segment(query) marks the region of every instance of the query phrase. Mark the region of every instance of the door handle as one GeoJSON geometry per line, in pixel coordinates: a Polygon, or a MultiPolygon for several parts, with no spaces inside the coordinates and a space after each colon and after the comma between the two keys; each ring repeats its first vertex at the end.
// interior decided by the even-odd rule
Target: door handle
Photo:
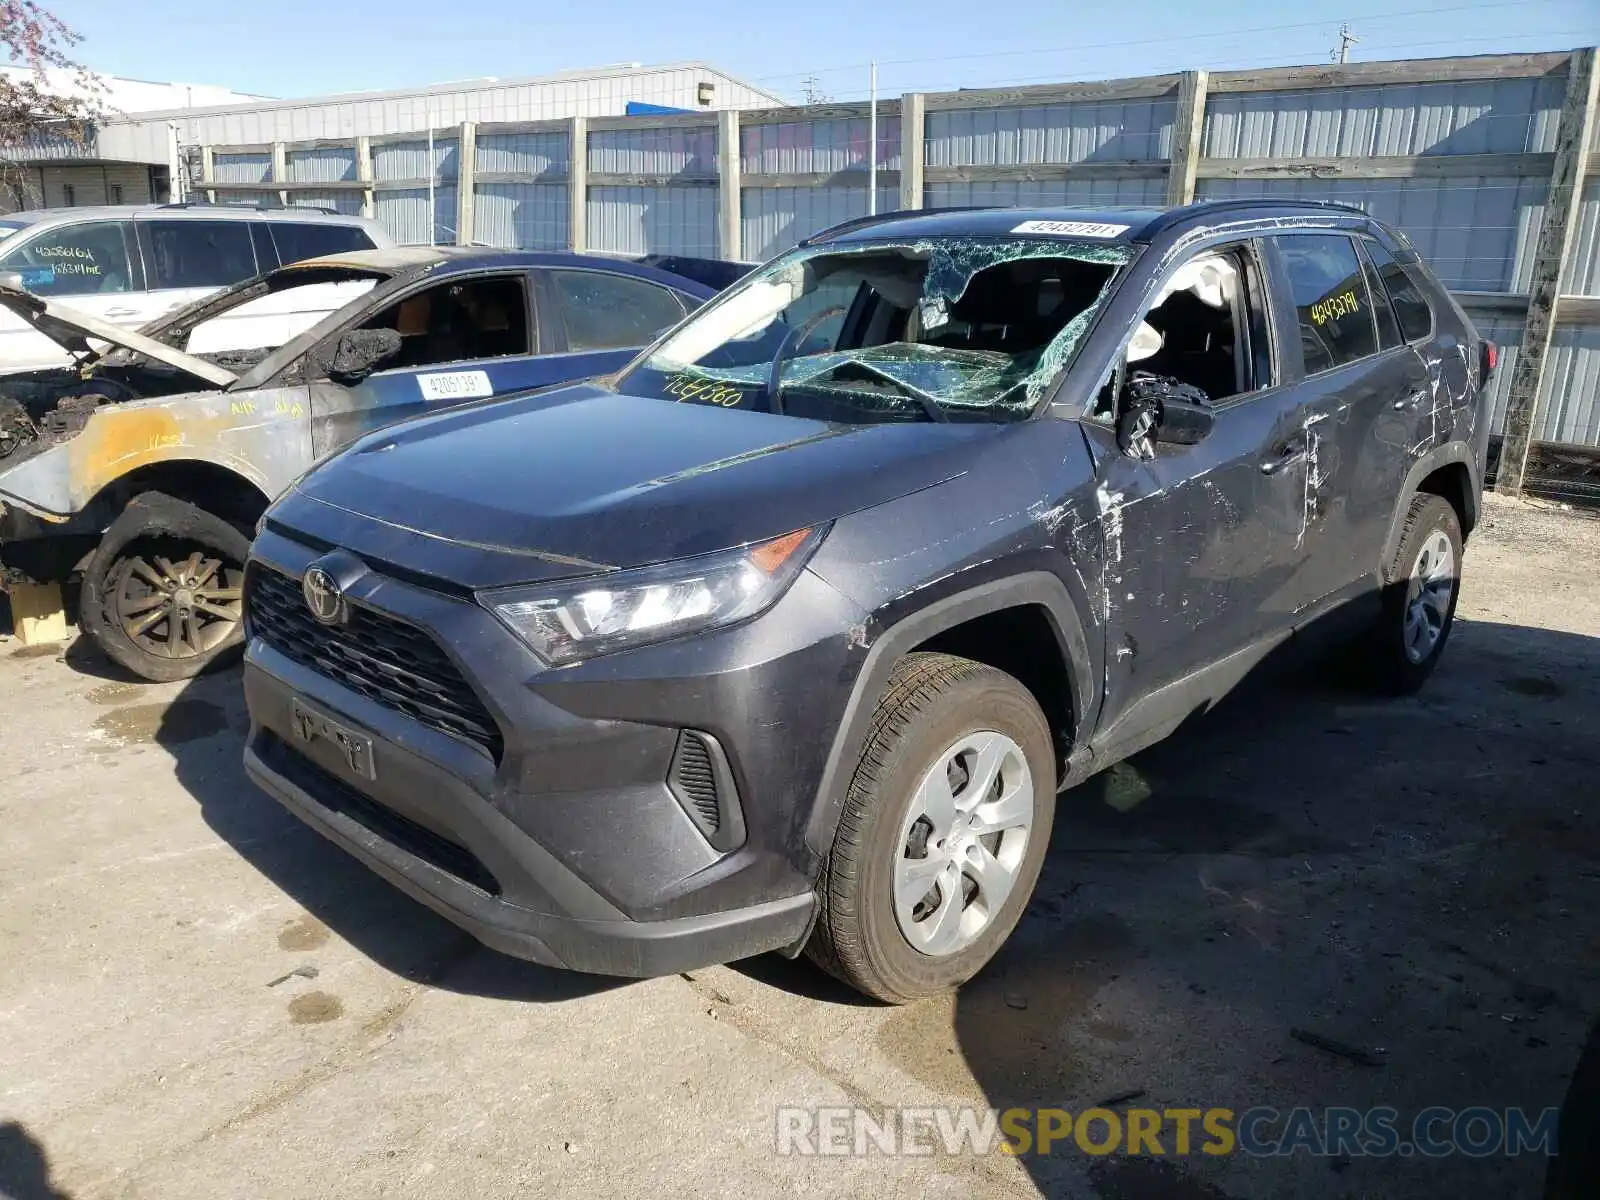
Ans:
{"type": "Polygon", "coordinates": [[[1266,475],[1273,475],[1307,458],[1307,448],[1304,443],[1296,442],[1280,445],[1277,457],[1263,461],[1260,465],[1261,472],[1266,475]]]}
{"type": "Polygon", "coordinates": [[[1398,411],[1407,411],[1415,408],[1428,398],[1428,392],[1424,390],[1418,390],[1402,400],[1398,400],[1393,403],[1393,410],[1398,411]]]}

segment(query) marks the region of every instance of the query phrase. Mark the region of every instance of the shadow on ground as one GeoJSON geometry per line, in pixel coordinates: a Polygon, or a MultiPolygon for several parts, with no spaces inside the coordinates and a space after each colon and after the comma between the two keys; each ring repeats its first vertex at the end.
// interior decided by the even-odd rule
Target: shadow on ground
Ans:
{"type": "Polygon", "coordinates": [[[49,1160],[44,1148],[22,1124],[15,1122],[0,1122],[0,1198],[7,1200],[70,1200],[67,1194],[59,1190],[52,1184],[49,1160]]]}
{"type": "MultiPolygon", "coordinates": [[[[997,961],[955,999],[953,1025],[962,1065],[988,1106],[1108,1107],[1122,1123],[1129,1108],[1224,1108],[1393,1105],[1401,1128],[1426,1106],[1542,1109],[1557,1105],[1589,1015],[1600,1009],[1600,814],[1593,802],[1600,758],[1590,715],[1600,709],[1600,639],[1514,626],[1461,621],[1441,668],[1417,698],[1375,701],[1329,682],[1326,668],[1254,680],[1162,744],[1064,796],[1034,903],[997,961]]],[[[1259,1159],[1201,1154],[1198,1132],[1188,1156],[1177,1156],[1169,1121],[1163,1159],[1087,1154],[1079,1147],[1023,1161],[1043,1194],[1125,1200],[1198,1200],[1290,1196],[1538,1195],[1543,1157],[1355,1158],[1333,1155],[1259,1159]]],[[[953,1068],[905,1049],[901,1064],[937,1085],[953,1068]]],[[[896,1029],[895,1047],[939,1046],[938,1030],[896,1029]]],[[[941,1006],[929,1006],[928,1021],[951,1020],[941,1006]]]]}

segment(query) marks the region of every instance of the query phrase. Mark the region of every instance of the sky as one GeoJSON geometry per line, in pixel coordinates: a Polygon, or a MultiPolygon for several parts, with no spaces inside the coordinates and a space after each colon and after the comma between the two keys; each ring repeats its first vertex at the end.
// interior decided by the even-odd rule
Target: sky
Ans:
{"type": "Polygon", "coordinates": [[[915,5],[822,0],[780,4],[727,0],[627,0],[535,5],[517,0],[232,0],[42,0],[84,38],[74,55],[94,71],[150,80],[214,84],[277,98],[397,88],[489,76],[505,79],[628,62],[656,64],[698,59],[797,103],[807,98],[854,99],[869,93],[869,61],[877,59],[880,94],[1104,78],[1195,68],[1243,68],[1328,61],[1343,22],[1357,38],[1350,61],[1557,49],[1600,44],[1600,0],[1301,0],[1214,0],[1175,7],[1155,0],[1122,0],[1090,6],[1049,0],[921,0],[915,5]]]}

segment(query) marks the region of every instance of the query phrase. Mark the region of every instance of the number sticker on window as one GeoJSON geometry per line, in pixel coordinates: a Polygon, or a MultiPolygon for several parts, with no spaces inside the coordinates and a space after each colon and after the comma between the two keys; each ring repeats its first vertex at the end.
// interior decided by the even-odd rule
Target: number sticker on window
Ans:
{"type": "Polygon", "coordinates": [[[423,397],[428,400],[453,400],[488,397],[494,394],[492,385],[486,372],[482,370],[438,373],[418,375],[417,380],[423,397]]]}

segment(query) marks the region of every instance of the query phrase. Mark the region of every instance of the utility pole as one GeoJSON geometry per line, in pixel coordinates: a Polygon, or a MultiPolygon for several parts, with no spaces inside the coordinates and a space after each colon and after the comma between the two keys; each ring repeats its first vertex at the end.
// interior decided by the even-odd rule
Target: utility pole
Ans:
{"type": "Polygon", "coordinates": [[[1348,23],[1342,23],[1338,33],[1339,45],[1332,55],[1332,60],[1341,64],[1349,63],[1349,48],[1360,40],[1351,31],[1348,23]]]}
{"type": "Polygon", "coordinates": [[[802,82],[804,101],[806,105],[826,103],[831,99],[828,94],[822,90],[820,81],[816,74],[810,74],[802,82]]]}

